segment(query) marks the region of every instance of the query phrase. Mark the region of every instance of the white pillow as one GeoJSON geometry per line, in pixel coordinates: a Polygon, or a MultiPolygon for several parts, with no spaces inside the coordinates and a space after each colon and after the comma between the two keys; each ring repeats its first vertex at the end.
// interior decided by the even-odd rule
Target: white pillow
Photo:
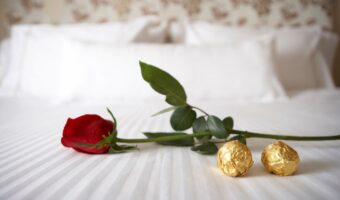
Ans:
{"type": "Polygon", "coordinates": [[[322,34],[319,46],[320,48],[320,50],[324,58],[328,68],[331,70],[328,70],[332,72],[332,71],[334,64],[335,57],[338,45],[338,37],[335,33],[327,31],[323,31],[322,34]]]}
{"type": "Polygon", "coordinates": [[[9,39],[8,50],[8,54],[5,56],[8,57],[8,64],[4,69],[3,79],[1,83],[1,88],[0,86],[1,91],[6,91],[9,95],[13,95],[14,94],[18,91],[18,87],[20,75],[20,71],[22,68],[23,59],[22,58],[24,54],[26,45],[25,43],[26,41],[26,36],[28,29],[29,25],[20,25],[16,26],[12,26],[11,31],[11,36],[9,39]]]}
{"type": "Polygon", "coordinates": [[[33,34],[26,38],[26,48],[22,58],[19,81],[18,87],[17,94],[28,94],[40,97],[53,97],[59,88],[60,82],[62,51],[63,38],[58,34],[54,32],[50,32],[50,37],[41,37],[37,34],[33,34]]]}
{"type": "Polygon", "coordinates": [[[176,45],[152,45],[148,44],[132,45],[115,45],[89,44],[73,41],[65,43],[63,54],[63,70],[59,100],[63,101],[68,100],[82,99],[98,101],[103,99],[117,102],[160,99],[160,95],[155,93],[142,78],[138,61],[140,60],[159,67],[167,71],[179,80],[186,90],[190,102],[209,100],[242,101],[268,101],[278,98],[283,98],[285,95],[272,67],[272,54],[273,40],[261,40],[224,45],[198,46],[176,45]]]}
{"type": "Polygon", "coordinates": [[[328,85],[333,81],[329,70],[328,71],[327,79],[324,83],[325,76],[317,73],[320,66],[316,66],[319,61],[315,63],[315,57],[320,58],[320,56],[316,56],[317,53],[322,53],[324,56],[329,69],[331,65],[332,65],[336,47],[337,38],[334,34],[328,33],[323,33],[323,38],[321,28],[316,26],[300,28],[284,28],[280,29],[264,28],[259,29],[243,28],[235,28],[204,22],[185,23],[185,33],[184,42],[187,44],[217,44],[254,39],[261,37],[266,37],[272,35],[276,37],[277,45],[275,50],[276,64],[279,77],[284,87],[288,90],[306,89],[310,88],[327,87],[334,87],[334,84],[328,85]]]}
{"type": "MultiPolygon", "coordinates": [[[[161,43],[165,42],[166,36],[166,23],[155,16],[145,16],[128,21],[114,22],[99,24],[74,24],[64,25],[56,27],[61,33],[66,35],[73,39],[81,40],[87,42],[91,42],[114,43],[114,44],[121,43],[161,43]]],[[[49,25],[44,25],[48,28],[52,27],[49,25]]]]}
{"type": "Polygon", "coordinates": [[[11,91],[12,95],[26,93],[41,96],[50,96],[55,90],[55,88],[59,81],[58,71],[60,70],[60,65],[62,41],[70,38],[76,40],[91,43],[107,43],[114,44],[121,43],[148,42],[164,42],[166,34],[166,26],[158,19],[152,16],[147,16],[124,22],[115,22],[103,24],[73,24],[56,26],[50,25],[21,25],[13,26],[11,30],[10,46],[9,51],[9,64],[4,70],[4,79],[0,86],[0,89],[6,89],[6,91],[11,91]]]}
{"type": "Polygon", "coordinates": [[[9,52],[9,39],[5,39],[1,41],[0,42],[0,85],[5,71],[5,69],[9,64],[9,60],[8,56],[9,52]]]}

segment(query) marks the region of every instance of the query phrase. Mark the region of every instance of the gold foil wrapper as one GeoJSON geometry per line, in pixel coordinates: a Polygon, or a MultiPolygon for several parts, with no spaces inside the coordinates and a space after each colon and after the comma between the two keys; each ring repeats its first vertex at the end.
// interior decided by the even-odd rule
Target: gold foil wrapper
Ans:
{"type": "Polygon", "coordinates": [[[264,166],[267,170],[268,171],[277,175],[284,176],[288,176],[294,174],[297,170],[299,166],[300,160],[297,152],[292,148],[283,142],[281,141],[277,141],[267,146],[262,153],[262,155],[261,160],[264,166]]]}
{"type": "Polygon", "coordinates": [[[236,140],[225,143],[219,150],[217,154],[217,160],[218,166],[226,175],[235,177],[238,176],[244,176],[252,166],[253,164],[252,156],[251,152],[246,145],[243,144],[236,140]]]}

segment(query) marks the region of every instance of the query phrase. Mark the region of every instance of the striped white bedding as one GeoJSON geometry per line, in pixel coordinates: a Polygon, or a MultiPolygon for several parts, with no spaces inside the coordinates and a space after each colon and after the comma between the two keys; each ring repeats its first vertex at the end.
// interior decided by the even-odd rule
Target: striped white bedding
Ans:
{"type": "MultiPolygon", "coordinates": [[[[87,113],[96,113],[108,118],[105,112],[105,105],[95,106],[76,104],[60,106],[52,106],[33,99],[11,98],[0,98],[0,199],[139,199],[286,199],[340,199],[340,141],[314,142],[287,142],[300,153],[301,165],[296,175],[287,177],[274,176],[265,171],[260,161],[261,150],[272,140],[258,139],[249,139],[248,144],[253,153],[254,165],[247,176],[236,178],[227,177],[218,170],[215,156],[204,156],[191,152],[189,148],[167,147],[150,144],[139,145],[140,151],[115,155],[88,155],[79,153],[63,147],[60,143],[62,129],[67,117],[74,117],[87,113]]],[[[297,95],[289,101],[266,104],[229,104],[225,102],[202,102],[201,107],[222,117],[229,115],[234,116],[236,128],[282,134],[317,135],[340,134],[340,91],[313,91],[297,95]]],[[[119,120],[119,133],[121,137],[143,137],[141,131],[170,131],[168,115],[151,118],[150,115],[167,105],[160,103],[139,103],[139,105],[109,105],[119,120]]]]}

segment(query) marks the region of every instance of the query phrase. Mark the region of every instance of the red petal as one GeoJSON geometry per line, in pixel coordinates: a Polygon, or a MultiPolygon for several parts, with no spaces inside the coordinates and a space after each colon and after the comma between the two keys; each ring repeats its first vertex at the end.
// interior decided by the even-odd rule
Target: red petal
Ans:
{"type": "Polygon", "coordinates": [[[83,153],[98,154],[103,154],[108,152],[109,151],[109,147],[100,148],[100,149],[85,147],[78,148],[74,147],[73,149],[75,149],[75,150],[83,153]]]}
{"type": "Polygon", "coordinates": [[[69,118],[66,123],[63,132],[63,136],[61,140],[62,144],[67,147],[71,147],[78,151],[88,153],[106,153],[109,149],[109,147],[100,148],[100,149],[82,146],[77,145],[77,143],[96,144],[103,139],[103,136],[108,136],[111,131],[113,130],[114,126],[113,122],[104,119],[97,115],[84,115],[74,119],[69,118]]]}

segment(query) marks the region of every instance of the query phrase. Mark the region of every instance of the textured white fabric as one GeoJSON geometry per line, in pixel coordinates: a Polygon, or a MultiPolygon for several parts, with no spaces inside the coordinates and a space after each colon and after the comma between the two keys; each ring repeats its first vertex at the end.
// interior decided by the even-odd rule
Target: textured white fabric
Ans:
{"type": "Polygon", "coordinates": [[[285,95],[272,66],[272,39],[262,40],[224,45],[198,46],[176,45],[125,45],[115,46],[95,44],[87,44],[73,41],[65,43],[63,60],[62,85],[60,91],[60,98],[64,100],[77,99],[97,100],[102,99],[111,99],[115,101],[137,101],[141,99],[153,99],[156,95],[142,79],[138,60],[154,65],[170,73],[182,83],[187,92],[188,98],[193,100],[214,99],[232,101],[269,101],[278,98],[283,98],[285,95]]]}
{"type": "MultiPolygon", "coordinates": [[[[109,115],[105,111],[105,106],[109,106],[119,121],[119,136],[125,138],[143,138],[142,131],[170,131],[168,114],[150,118],[150,115],[167,105],[161,102],[154,102],[150,104],[143,102],[136,102],[139,104],[123,105],[119,104],[95,106],[74,104],[67,106],[54,107],[34,99],[26,99],[0,98],[0,199],[34,199],[38,200],[55,199],[96,199],[148,199],[186,199],[257,199],[261,200],[284,199],[298,200],[303,199],[320,199],[337,200],[340,195],[340,160],[340,141],[328,142],[300,142],[286,141],[299,153],[301,160],[300,168],[295,176],[280,177],[267,173],[260,162],[261,151],[273,140],[259,139],[248,139],[248,145],[252,152],[255,163],[247,176],[236,178],[227,177],[218,170],[215,156],[204,156],[194,153],[188,148],[159,146],[155,144],[139,145],[140,150],[129,153],[109,155],[85,155],[63,147],[60,142],[63,127],[68,117],[76,117],[85,113],[95,113],[109,119],[109,115]]],[[[229,115],[234,117],[236,128],[252,131],[260,131],[279,134],[318,135],[340,134],[340,91],[324,91],[318,92],[312,91],[298,95],[289,102],[275,102],[268,104],[230,104],[226,102],[207,102],[197,105],[221,117],[229,115]]]]}
{"type": "Polygon", "coordinates": [[[60,67],[61,51],[63,40],[68,39],[86,42],[90,43],[97,42],[109,44],[135,43],[146,42],[151,43],[164,42],[166,35],[166,25],[156,18],[152,16],[148,16],[129,21],[100,24],[73,24],[56,26],[50,25],[17,25],[12,27],[11,32],[11,36],[9,44],[8,65],[4,69],[4,79],[1,87],[10,91],[14,94],[19,94],[23,92],[41,96],[45,96],[55,91],[55,84],[59,82],[57,79],[60,67]],[[43,87],[38,89],[33,85],[38,83],[43,87]]]}
{"type": "Polygon", "coordinates": [[[257,29],[245,28],[236,28],[203,22],[195,22],[191,23],[185,23],[184,28],[185,36],[182,40],[188,44],[217,44],[248,40],[261,37],[274,36],[277,41],[277,45],[275,51],[277,72],[283,85],[287,90],[327,87],[332,80],[330,71],[336,50],[337,44],[337,35],[330,33],[322,32],[321,28],[317,26],[298,28],[284,28],[280,29],[266,28],[257,29]],[[323,80],[324,76],[317,73],[319,67],[326,67],[328,70],[327,80],[324,82],[319,82],[321,75],[323,80]],[[326,61],[326,66],[317,66],[315,59],[320,52],[323,55],[326,61]]]}

